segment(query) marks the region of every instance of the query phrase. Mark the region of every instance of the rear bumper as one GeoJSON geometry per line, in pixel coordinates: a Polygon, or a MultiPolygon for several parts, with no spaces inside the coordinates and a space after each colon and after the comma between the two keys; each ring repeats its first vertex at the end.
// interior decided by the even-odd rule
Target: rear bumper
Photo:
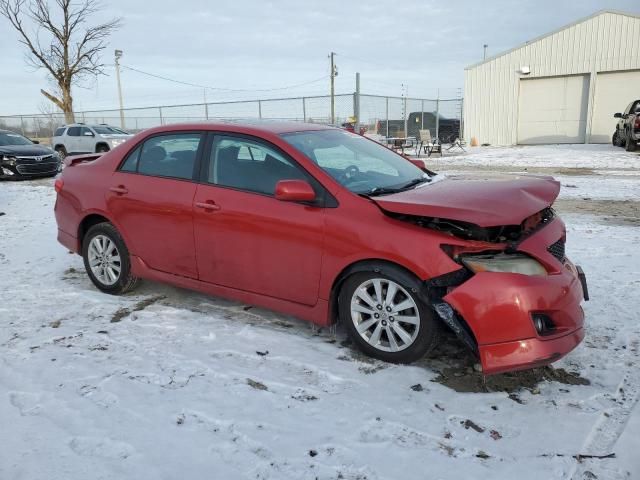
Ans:
{"type": "Polygon", "coordinates": [[[58,233],[57,238],[58,242],[68,249],[70,251],[76,253],[80,253],[79,248],[79,242],[77,238],[67,233],[60,229],[58,229],[58,233]]]}

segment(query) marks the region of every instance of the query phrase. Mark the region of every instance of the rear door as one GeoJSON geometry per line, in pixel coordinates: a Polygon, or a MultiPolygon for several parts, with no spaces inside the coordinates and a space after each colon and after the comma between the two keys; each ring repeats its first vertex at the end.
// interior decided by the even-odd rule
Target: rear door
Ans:
{"type": "Polygon", "coordinates": [[[194,201],[194,225],[199,277],[203,281],[312,306],[317,303],[324,233],[324,208],[306,204],[281,201],[274,198],[275,185],[279,180],[302,179],[310,181],[321,197],[321,187],[293,160],[273,146],[254,138],[221,135],[216,137],[207,160],[203,159],[203,171],[194,201]]]}
{"type": "Polygon", "coordinates": [[[184,132],[156,135],[147,139],[132,151],[112,177],[110,189],[107,194],[108,209],[123,232],[131,253],[139,257],[152,269],[191,278],[197,278],[197,272],[193,231],[193,201],[196,190],[194,174],[202,150],[204,134],[200,132],[184,132]]]}
{"type": "Polygon", "coordinates": [[[80,147],[79,143],[81,127],[78,126],[68,127],[66,134],[63,138],[65,148],[68,154],[73,154],[81,152],[79,149],[80,147]]]}

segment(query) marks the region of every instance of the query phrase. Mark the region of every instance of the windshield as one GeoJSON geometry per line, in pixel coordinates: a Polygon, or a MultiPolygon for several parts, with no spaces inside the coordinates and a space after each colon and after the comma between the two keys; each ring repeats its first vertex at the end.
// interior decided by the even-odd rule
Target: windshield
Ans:
{"type": "Polygon", "coordinates": [[[103,135],[124,134],[128,134],[128,132],[126,132],[117,128],[108,126],[93,126],[95,127],[91,127],[95,130],[96,133],[103,135]]]}
{"type": "Polygon", "coordinates": [[[17,145],[32,145],[33,142],[19,134],[8,132],[0,132],[0,146],[17,145]]]}
{"type": "Polygon", "coordinates": [[[429,177],[424,172],[407,160],[385,147],[362,136],[342,130],[319,130],[281,134],[284,139],[318,165],[341,184],[354,193],[367,195],[393,193],[429,181],[429,177]]]}

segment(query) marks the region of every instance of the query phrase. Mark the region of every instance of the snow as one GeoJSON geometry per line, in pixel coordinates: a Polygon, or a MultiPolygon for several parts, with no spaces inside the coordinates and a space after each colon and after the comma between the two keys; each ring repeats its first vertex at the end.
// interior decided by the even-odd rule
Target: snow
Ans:
{"type": "MultiPolygon", "coordinates": [[[[80,256],[68,254],[55,240],[53,180],[0,184],[0,289],[0,479],[173,479],[178,478],[343,479],[530,479],[637,478],[640,466],[638,458],[640,379],[637,372],[640,349],[640,297],[639,223],[610,222],[595,214],[566,213],[569,256],[586,269],[592,300],[586,303],[587,333],[582,345],[555,365],[590,380],[590,385],[573,385],[547,380],[509,392],[458,393],[433,379],[461,354],[454,339],[438,355],[411,366],[389,365],[363,357],[345,344],[343,332],[318,331],[306,323],[279,314],[151,282],[122,298],[99,293],[86,277],[80,256]],[[615,452],[616,458],[575,460],[574,454],[607,455],[615,452]]],[[[521,163],[529,157],[546,166],[624,170],[625,176],[602,172],[597,175],[560,175],[564,195],[615,200],[637,200],[640,171],[629,171],[635,159],[620,149],[576,146],[486,149],[505,166],[510,152],[521,163]]],[[[460,169],[479,155],[455,156],[460,169]]]]}

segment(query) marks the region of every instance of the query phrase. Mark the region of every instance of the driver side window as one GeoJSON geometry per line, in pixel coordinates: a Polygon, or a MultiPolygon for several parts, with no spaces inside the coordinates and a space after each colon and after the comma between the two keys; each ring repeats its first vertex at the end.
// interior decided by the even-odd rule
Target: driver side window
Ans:
{"type": "Polygon", "coordinates": [[[242,138],[221,136],[216,139],[211,154],[207,176],[207,181],[213,184],[268,195],[274,195],[276,183],[281,180],[290,180],[295,179],[308,180],[308,176],[295,164],[274,148],[258,142],[242,138]]]}

